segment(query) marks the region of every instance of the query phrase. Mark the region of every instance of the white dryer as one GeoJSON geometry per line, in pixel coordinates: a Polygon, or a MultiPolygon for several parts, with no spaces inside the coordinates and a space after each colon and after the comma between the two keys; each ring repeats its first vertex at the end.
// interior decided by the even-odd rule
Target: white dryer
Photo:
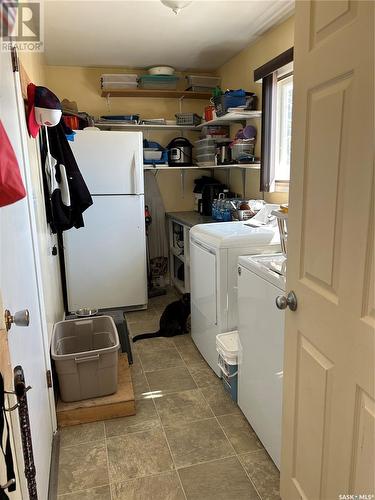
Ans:
{"type": "Polygon", "coordinates": [[[277,309],[275,301],[276,297],[285,293],[285,257],[281,254],[246,257],[240,257],[238,271],[238,306],[239,318],[238,329],[241,348],[239,364],[238,385],[238,404],[278,468],[280,468],[282,404],[284,327],[285,312],[277,309]]]}
{"type": "Polygon", "coordinates": [[[214,371],[220,376],[216,346],[216,335],[237,328],[237,263],[239,255],[245,255],[280,252],[279,234],[276,225],[266,225],[262,227],[252,227],[242,222],[226,222],[197,225],[190,230],[191,325],[192,338],[204,358],[214,371]]]}

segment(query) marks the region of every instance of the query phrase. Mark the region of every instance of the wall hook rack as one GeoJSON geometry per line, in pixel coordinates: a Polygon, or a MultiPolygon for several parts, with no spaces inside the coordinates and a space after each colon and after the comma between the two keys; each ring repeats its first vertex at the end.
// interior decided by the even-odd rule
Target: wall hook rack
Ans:
{"type": "MultiPolygon", "coordinates": [[[[16,391],[4,391],[5,394],[14,395],[18,397],[23,397],[32,387],[30,386],[26,386],[28,387],[22,388],[23,392],[23,395],[19,395],[16,391]]],[[[9,412],[11,412],[15,410],[20,407],[19,403],[16,403],[16,404],[9,408],[5,408],[4,406],[4,411],[9,412]]]]}

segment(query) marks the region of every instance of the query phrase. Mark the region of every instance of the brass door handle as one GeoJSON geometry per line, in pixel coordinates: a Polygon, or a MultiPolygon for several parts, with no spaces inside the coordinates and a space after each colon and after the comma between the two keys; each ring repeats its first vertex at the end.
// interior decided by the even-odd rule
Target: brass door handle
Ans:
{"type": "Polygon", "coordinates": [[[17,311],[13,316],[9,310],[5,310],[4,315],[4,319],[7,332],[8,331],[9,331],[14,323],[17,326],[25,327],[29,326],[30,320],[30,316],[29,312],[26,308],[25,310],[17,311]]]}

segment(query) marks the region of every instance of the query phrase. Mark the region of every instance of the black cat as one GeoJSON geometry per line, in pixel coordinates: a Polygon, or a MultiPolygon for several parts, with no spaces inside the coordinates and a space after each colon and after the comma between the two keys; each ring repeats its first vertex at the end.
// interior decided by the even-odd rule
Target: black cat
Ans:
{"type": "Polygon", "coordinates": [[[144,339],[160,337],[170,337],[183,334],[188,333],[187,322],[191,310],[190,303],[190,294],[186,293],[177,301],[170,303],[165,309],[161,316],[159,326],[159,331],[155,332],[138,335],[133,338],[133,342],[144,339]]]}

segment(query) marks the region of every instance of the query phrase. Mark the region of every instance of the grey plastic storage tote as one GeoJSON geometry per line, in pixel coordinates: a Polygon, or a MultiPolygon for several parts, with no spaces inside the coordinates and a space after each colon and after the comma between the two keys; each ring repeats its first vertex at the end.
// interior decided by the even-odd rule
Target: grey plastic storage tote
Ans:
{"type": "Polygon", "coordinates": [[[58,376],[61,399],[65,402],[70,402],[113,394],[117,391],[118,367],[118,352],[120,345],[117,330],[113,319],[109,316],[99,316],[87,319],[77,319],[59,322],[54,325],[51,350],[58,376]]]}

